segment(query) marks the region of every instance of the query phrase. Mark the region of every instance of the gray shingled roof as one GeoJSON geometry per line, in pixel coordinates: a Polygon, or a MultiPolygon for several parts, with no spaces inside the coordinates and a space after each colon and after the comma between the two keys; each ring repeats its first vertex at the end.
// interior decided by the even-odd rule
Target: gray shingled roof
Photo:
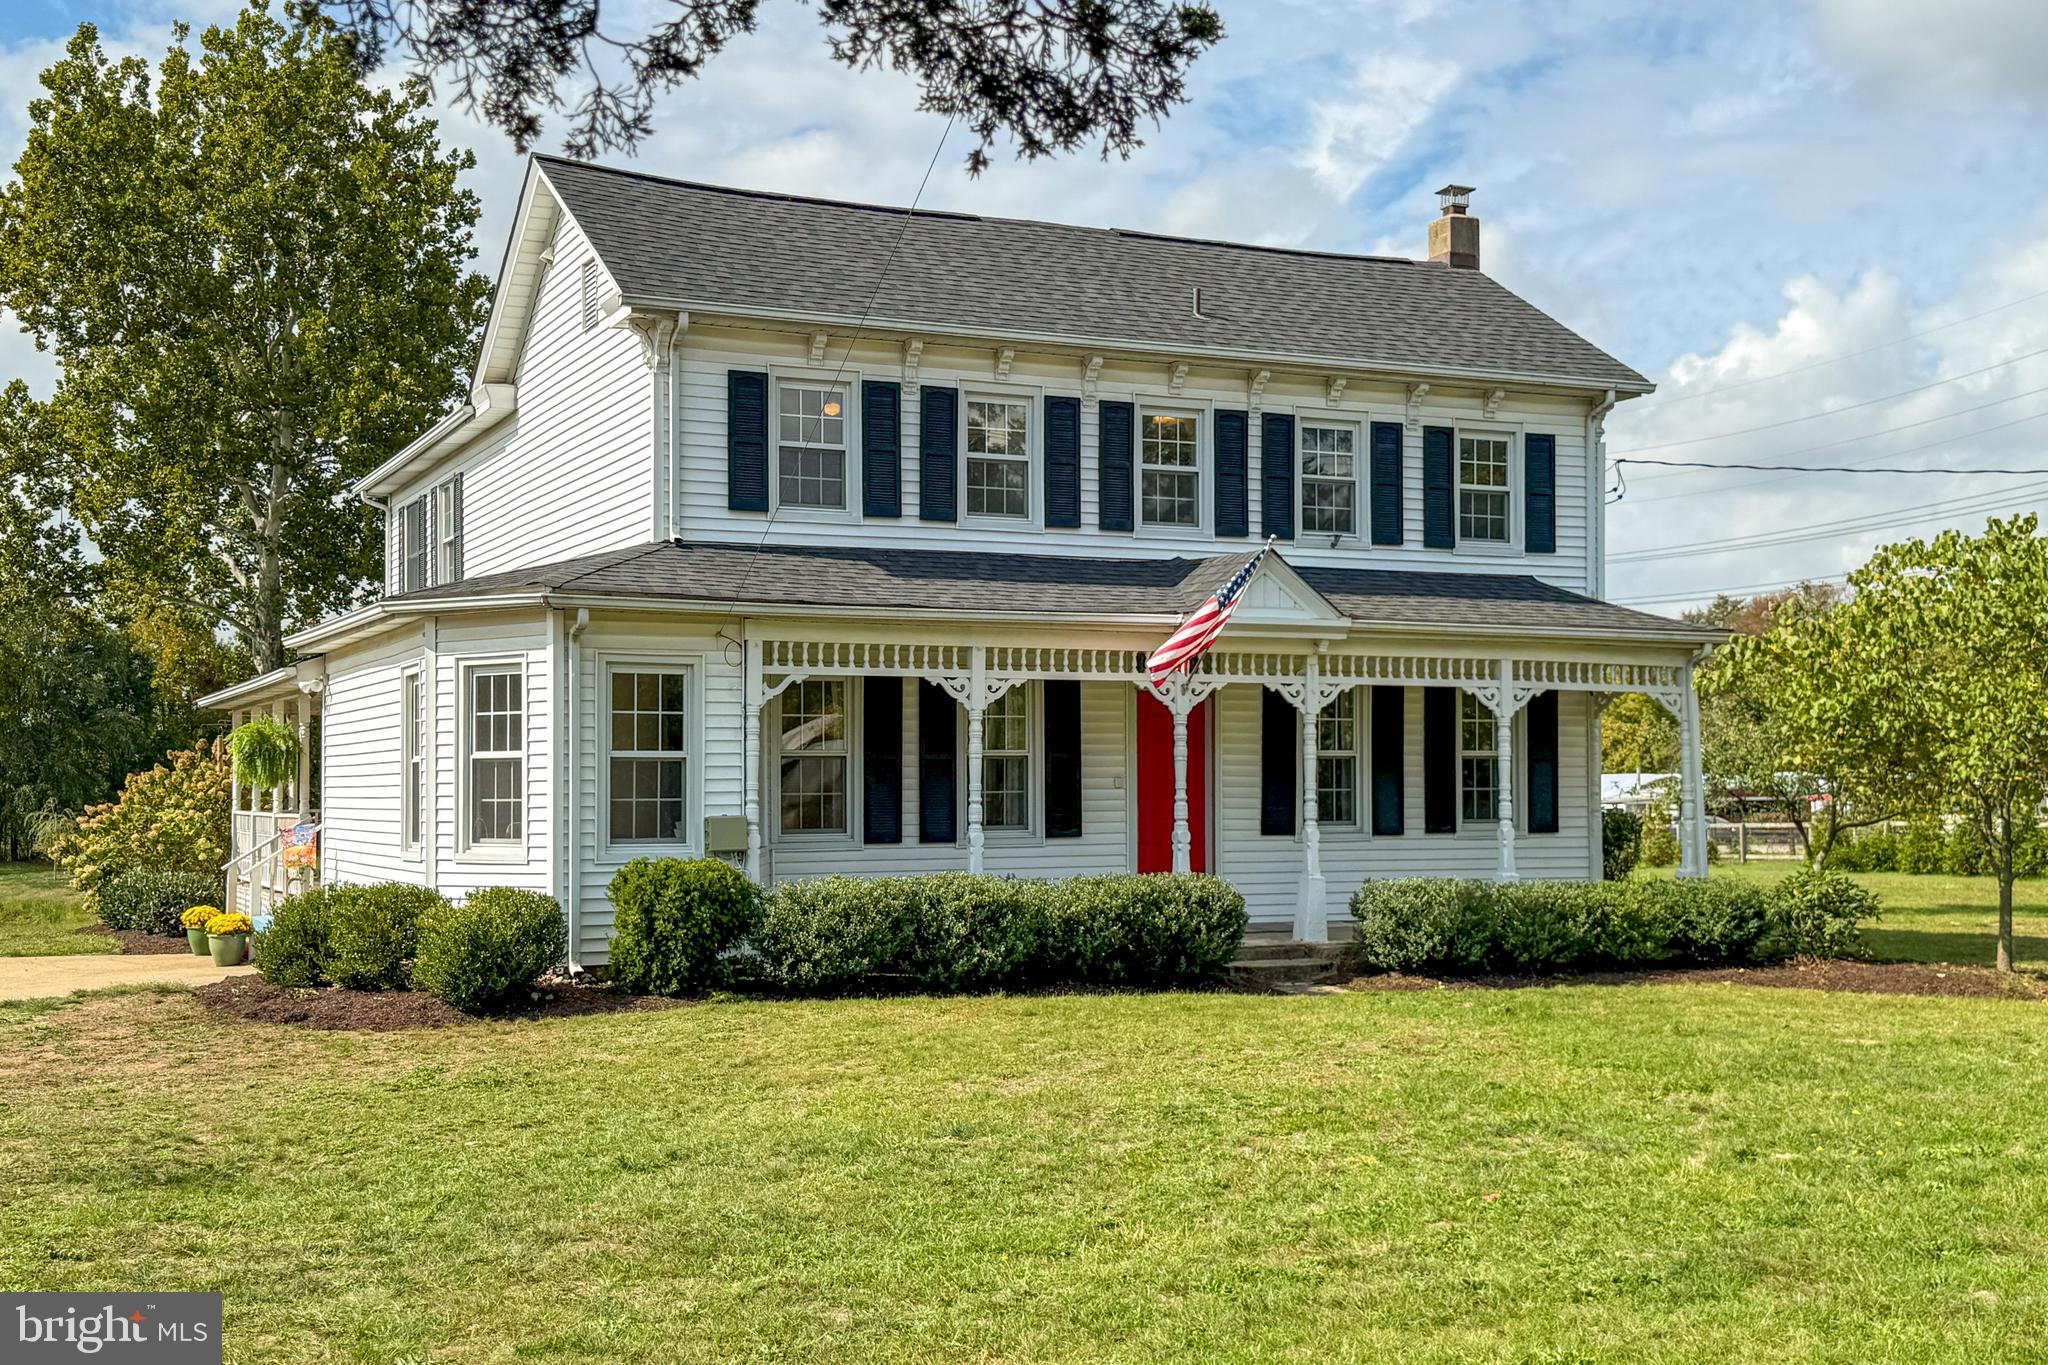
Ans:
{"type": "Polygon", "coordinates": [[[1119,230],[922,211],[905,221],[904,210],[703,185],[542,156],[542,172],[589,237],[627,300],[744,313],[760,309],[1009,335],[1319,361],[1398,372],[1463,373],[1646,387],[1644,378],[1480,272],[1417,261],[1259,247],[1119,230]],[[1203,318],[1192,315],[1190,289],[1201,287],[1203,318]]]}
{"type": "MultiPolygon", "coordinates": [[[[791,608],[845,608],[984,612],[1043,616],[1178,615],[1191,611],[1243,564],[1251,551],[1206,558],[1136,559],[887,548],[724,545],[664,541],[480,578],[385,598],[386,603],[423,605],[531,591],[728,606],[768,602],[791,608]]],[[[1339,613],[1362,625],[1584,633],[1589,636],[1700,635],[1682,623],[1586,597],[1523,575],[1300,567],[1288,565],[1339,613]]]]}

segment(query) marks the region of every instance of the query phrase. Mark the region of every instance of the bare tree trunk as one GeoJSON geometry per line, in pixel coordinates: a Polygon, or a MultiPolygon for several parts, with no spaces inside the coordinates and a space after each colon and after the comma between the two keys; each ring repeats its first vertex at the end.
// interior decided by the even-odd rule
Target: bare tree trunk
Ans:
{"type": "Polygon", "coordinates": [[[1996,969],[2001,972],[2013,971],[2013,919],[2012,908],[2014,856],[2014,836],[2009,799],[1999,821],[1999,839],[1996,845],[1999,889],[1999,909],[1996,969]]]}

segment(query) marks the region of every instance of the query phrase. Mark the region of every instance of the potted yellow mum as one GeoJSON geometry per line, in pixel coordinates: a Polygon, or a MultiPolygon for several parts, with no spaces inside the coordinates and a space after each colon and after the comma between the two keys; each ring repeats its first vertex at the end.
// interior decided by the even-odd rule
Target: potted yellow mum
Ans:
{"type": "Polygon", "coordinates": [[[187,932],[189,947],[194,954],[203,957],[208,956],[210,952],[207,929],[208,921],[222,913],[219,908],[201,904],[183,911],[181,922],[187,932]]]}
{"type": "Polygon", "coordinates": [[[209,940],[213,963],[218,966],[239,965],[248,959],[248,946],[252,923],[248,916],[239,912],[217,914],[208,920],[205,927],[209,940]]]}

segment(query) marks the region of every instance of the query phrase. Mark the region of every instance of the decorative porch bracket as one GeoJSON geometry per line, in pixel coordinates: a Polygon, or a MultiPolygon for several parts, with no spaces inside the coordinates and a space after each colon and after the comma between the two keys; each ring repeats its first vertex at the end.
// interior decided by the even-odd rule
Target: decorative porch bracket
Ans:
{"type": "Polygon", "coordinates": [[[763,653],[761,641],[749,640],[745,648],[743,748],[744,808],[747,832],[746,871],[748,878],[758,884],[762,882],[762,789],[764,782],[762,771],[762,716],[765,705],[791,686],[809,678],[809,673],[797,671],[782,673],[770,684],[763,670],[763,653]]]}
{"type": "Polygon", "coordinates": [[[1192,867],[1192,844],[1187,782],[1188,749],[1187,718],[1201,703],[1226,683],[1224,679],[1204,674],[1176,671],[1162,684],[1147,679],[1143,685],[1167,708],[1172,719],[1174,787],[1172,841],[1172,870],[1176,873],[1187,873],[1192,867]]]}
{"type": "Polygon", "coordinates": [[[985,837],[983,825],[984,783],[983,762],[985,709],[1026,679],[989,674],[985,646],[971,646],[968,674],[922,674],[918,675],[944,690],[967,711],[967,816],[968,872],[977,874],[983,871],[985,837]]]}

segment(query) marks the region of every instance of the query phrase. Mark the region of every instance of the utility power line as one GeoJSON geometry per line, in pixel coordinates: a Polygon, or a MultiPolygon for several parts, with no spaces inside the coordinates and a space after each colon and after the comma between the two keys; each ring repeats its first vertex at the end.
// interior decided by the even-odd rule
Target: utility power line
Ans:
{"type": "Polygon", "coordinates": [[[1667,395],[1661,393],[1653,395],[1638,408],[1661,409],[1668,406],[1742,389],[1869,355],[1909,341],[1920,339],[2048,296],[2048,291],[2040,291],[1990,308],[1855,351],[1843,353],[1770,374],[1733,382],[1702,391],[1667,395]]]}
{"type": "Polygon", "coordinates": [[[1660,595],[1640,596],[1611,599],[1617,605],[1677,602],[1707,599],[1725,595],[1762,593],[1796,587],[1808,583],[1844,582],[1849,575],[1845,572],[1828,575],[1805,575],[1791,580],[1726,586],[1660,595]]]}
{"type": "Polygon", "coordinates": [[[1614,466],[1643,465],[1700,469],[1722,469],[1811,473],[1963,476],[1971,475],[2020,476],[2048,475],[2048,467],[1967,468],[1959,469],[1935,466],[1895,467],[1874,467],[1862,465],[1794,465],[1736,462],[1706,462],[1626,458],[1613,461],[1614,466]]]}
{"type": "Polygon", "coordinates": [[[1980,512],[2003,512],[2015,499],[2048,497],[2048,482],[2008,489],[1991,495],[1982,494],[1909,508],[1897,508],[1834,521],[1793,526],[1746,536],[1683,543],[1659,548],[1630,551],[1607,557],[1610,565],[1649,562],[1715,553],[1729,553],[1769,548],[1875,530],[1883,530],[1980,512]]]}
{"type": "Polygon", "coordinates": [[[1627,455],[1694,445],[1777,429],[1886,403],[2012,366],[2048,353],[2048,346],[1997,363],[1878,397],[1746,428],[1629,448],[1614,454],[1627,455]]]}

